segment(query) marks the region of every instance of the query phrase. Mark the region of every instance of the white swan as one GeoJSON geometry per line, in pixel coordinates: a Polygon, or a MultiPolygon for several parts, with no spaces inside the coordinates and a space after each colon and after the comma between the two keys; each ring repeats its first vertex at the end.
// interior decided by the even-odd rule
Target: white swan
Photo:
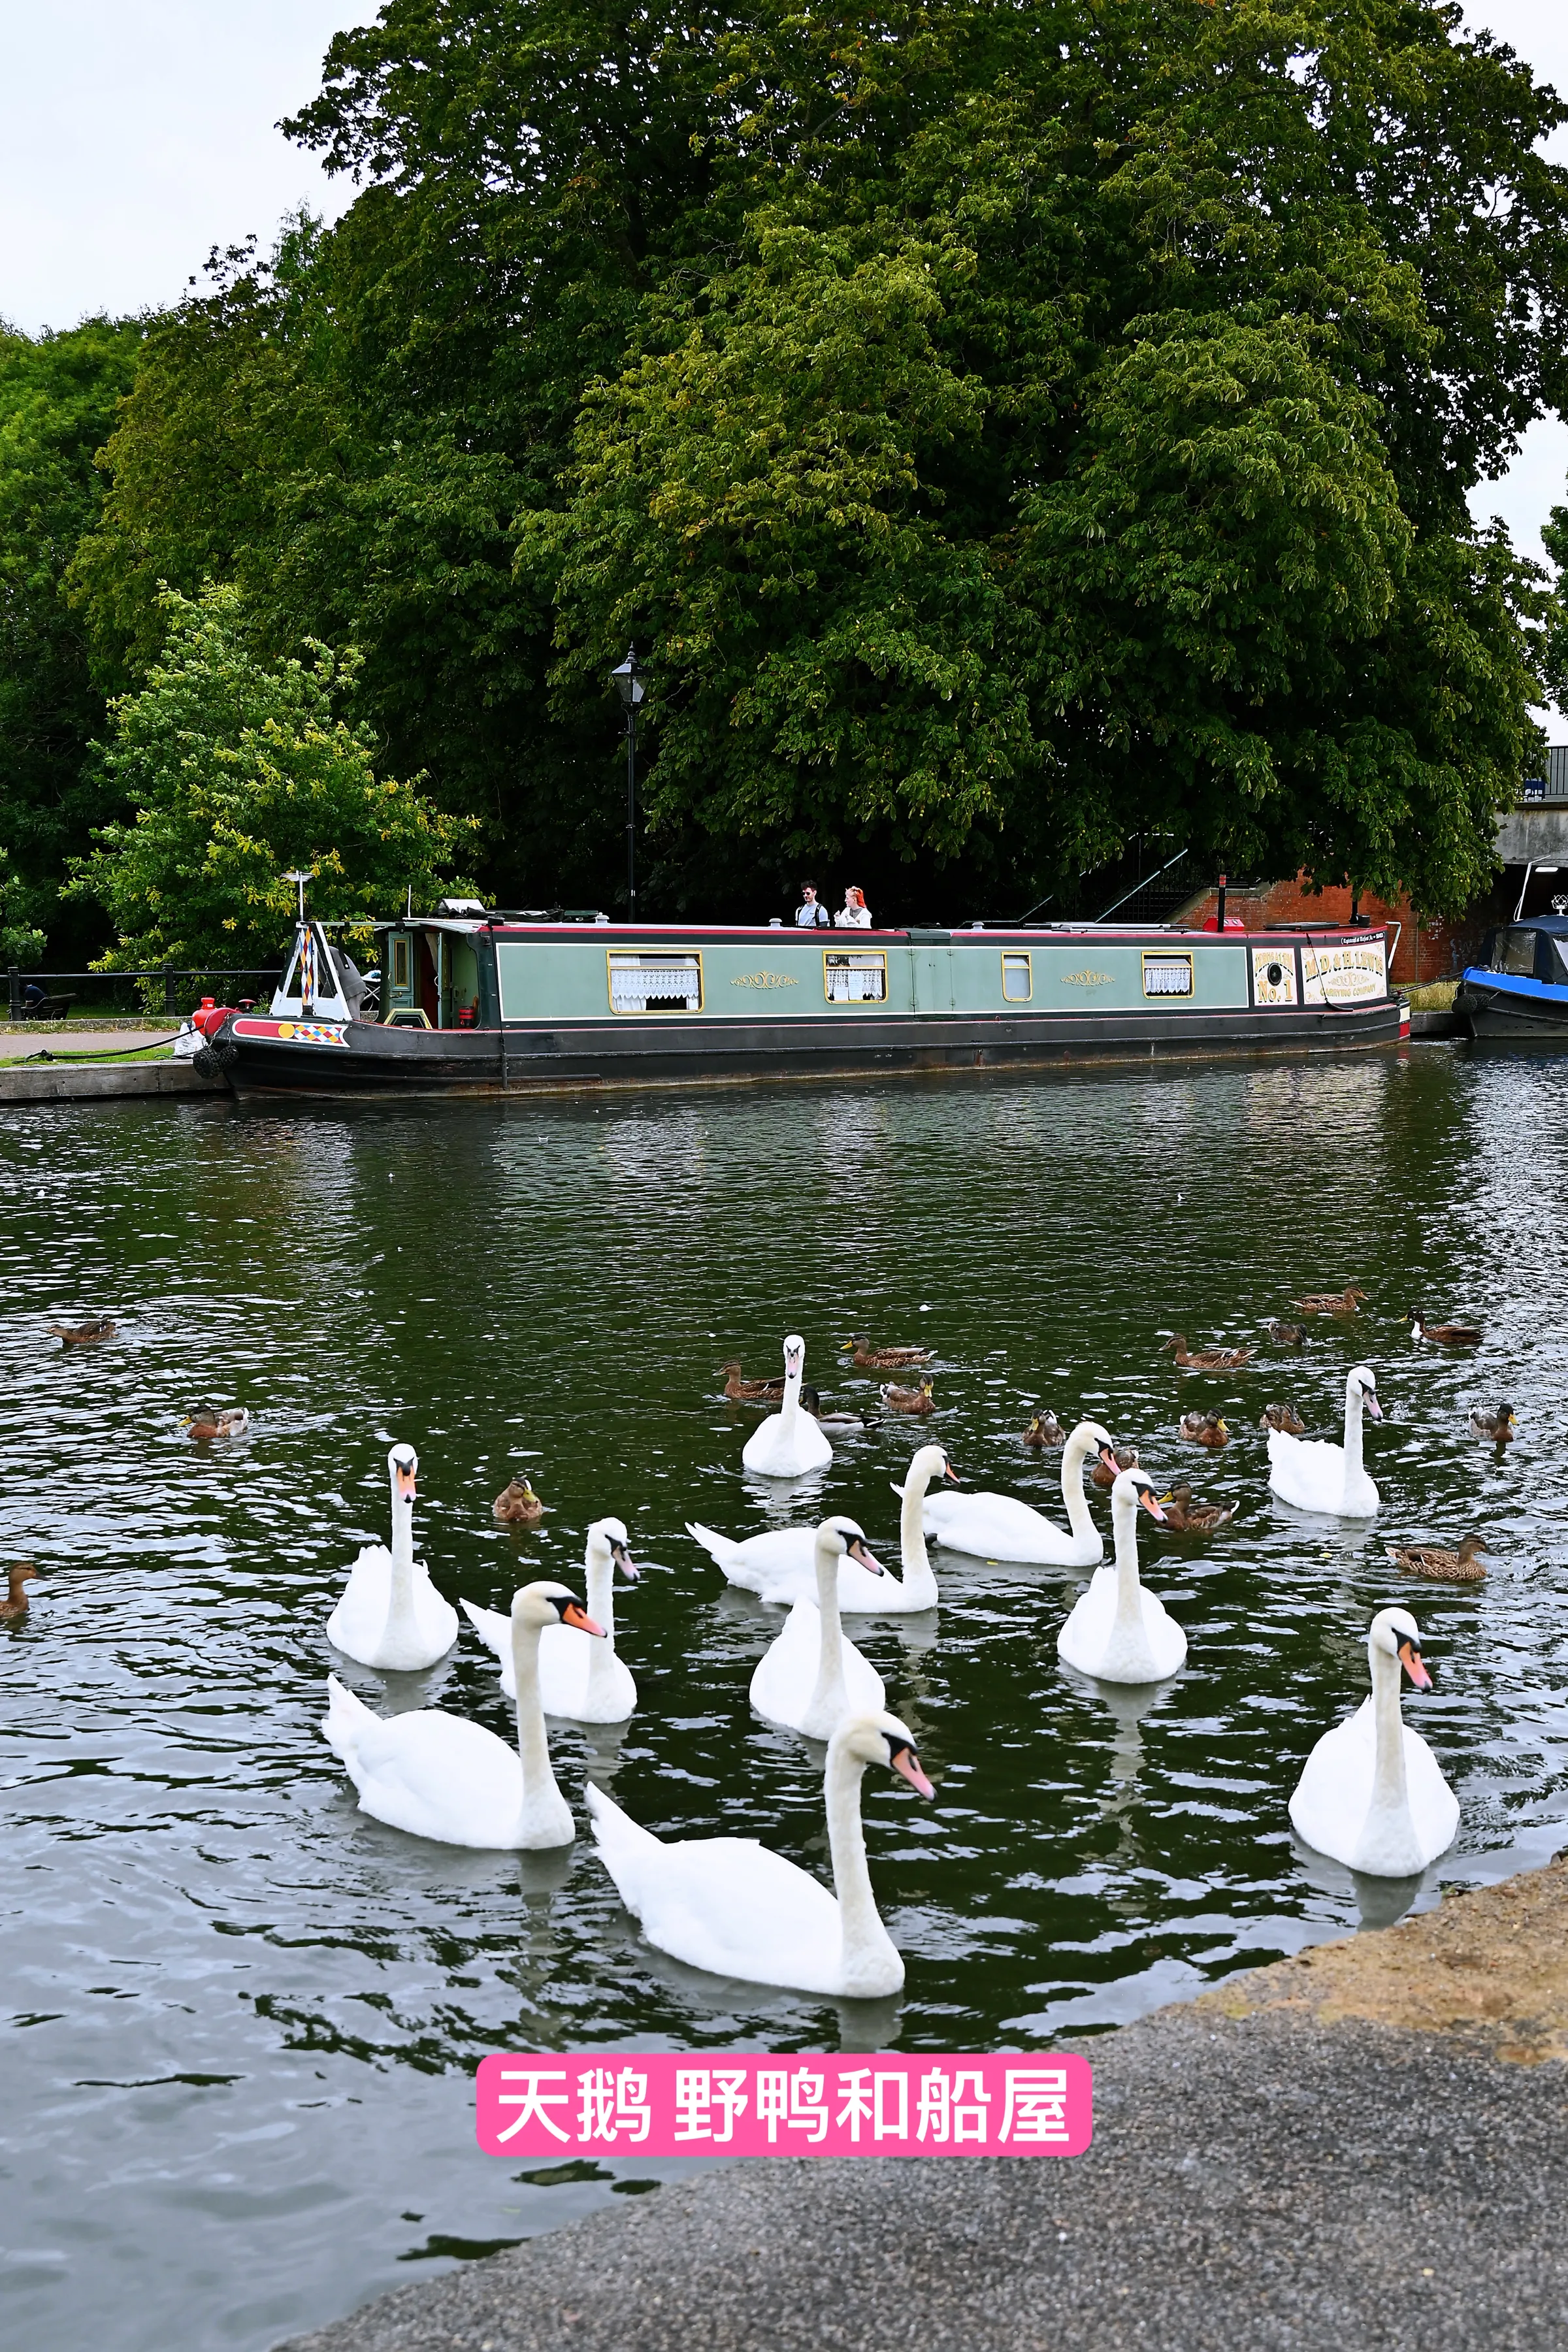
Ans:
{"type": "Polygon", "coordinates": [[[682,1961],[721,1977],[847,1998],[879,1998],[897,1992],[904,1983],[904,1965],[878,1913],[868,1870],[859,1803],[860,1780],[868,1764],[889,1766],[927,1799],[935,1792],[921,1768],[910,1731],[895,1717],[879,1712],[844,1720],[829,1743],[825,1777],[825,1797],[835,1891],[831,1895],[815,1877],[753,1841],[732,1838],[662,1842],[636,1823],[593,1783],[585,1794],[599,1852],[619,1895],[652,1944],[682,1961]]]}
{"type": "Polygon", "coordinates": [[[745,1468],[773,1477],[792,1477],[828,1465],[833,1458],[831,1444],[816,1422],[801,1410],[799,1401],[805,1344],[799,1335],[788,1335],[784,1343],[785,1379],[781,1412],[765,1419],[749,1436],[742,1453],[745,1468]]]}
{"type": "Polygon", "coordinates": [[[988,1560],[1091,1567],[1103,1559],[1103,1540],[1089,1514],[1083,1489],[1082,1468],[1089,1454],[1097,1452],[1109,1466],[1115,1466],[1111,1436],[1098,1424],[1083,1420],[1071,1432],[1063,1449],[1061,1487],[1071,1533],[1066,1534],[1037,1510],[1014,1497],[990,1492],[931,1496],[926,1502],[923,1517],[924,1533],[945,1546],[988,1560]]]}
{"type": "Polygon", "coordinates": [[[1115,1550],[1114,1565],[1100,1567],[1058,1635],[1058,1652],[1065,1663],[1105,1682],[1142,1685],[1161,1681],[1177,1673],[1187,1656],[1186,1636],[1157,1597],[1142,1587],[1138,1568],[1136,1520],[1140,1502],[1158,1522],[1164,1518],[1152,1479],[1136,1465],[1120,1474],[1110,1490],[1115,1550]]]}
{"type": "Polygon", "coordinates": [[[1384,1610],[1372,1621],[1367,1643],[1373,1692],[1356,1712],[1321,1737],[1311,1752],[1289,1801],[1289,1820],[1307,1844],[1363,1874],[1388,1877],[1414,1876],[1450,1846],[1458,1829],[1459,1804],[1425,1739],[1403,1723],[1400,1702],[1402,1665],[1416,1688],[1430,1688],[1416,1620],[1398,1607],[1384,1610]]]}
{"type": "MultiPolygon", "coordinates": [[[[912,1613],[938,1606],[938,1590],[926,1546],[921,1510],[929,1486],[938,1478],[956,1486],[959,1483],[943,1447],[931,1444],[915,1452],[904,1485],[893,1488],[901,1497],[900,1529],[901,1579],[873,1572],[848,1553],[838,1563],[838,1607],[843,1613],[912,1613]]],[[[776,1528],[742,1540],[731,1539],[696,1523],[687,1523],[687,1533],[708,1551],[730,1582],[755,1592],[766,1601],[789,1605],[816,1592],[816,1528],[776,1528]]]]}
{"type": "Polygon", "coordinates": [[[1268,1433],[1270,1486],[1275,1493],[1300,1509],[1356,1518],[1371,1518],[1379,1509],[1378,1489],[1363,1466],[1363,1405],[1376,1419],[1382,1418],[1372,1370],[1357,1365],[1347,1374],[1343,1444],[1300,1439],[1271,1427],[1268,1433]]]}
{"type": "Polygon", "coordinates": [[[553,1779],[538,1684],[539,1638],[545,1627],[562,1622],[593,1633],[598,1630],[565,1586],[536,1581],[514,1595],[511,1622],[517,1686],[516,1748],[468,1719],[437,1710],[409,1711],[384,1719],[376,1716],[334,1677],[329,1677],[330,1707],[322,1729],[359,1790],[360,1809],[395,1828],[437,1842],[482,1849],[550,1849],[571,1843],[575,1834],[573,1816],[553,1779]]]}
{"type": "Polygon", "coordinates": [[[797,1599],[780,1633],[756,1667],[750,1687],[751,1704],[763,1717],[826,1742],[841,1720],[849,1714],[879,1713],[886,1706],[882,1678],[841,1632],[837,1591],[839,1564],[847,1556],[862,1563],[874,1577],[880,1570],[868,1550],[863,1532],[852,1518],[838,1517],[826,1519],[815,1532],[816,1600],[797,1599]]]}
{"type": "MultiPolygon", "coordinates": [[[[605,1517],[588,1528],[585,1554],[585,1593],[588,1614],[604,1637],[597,1639],[575,1624],[545,1625],[539,1643],[539,1674],[542,1705],[546,1714],[585,1723],[620,1722],[635,1713],[637,1691],[632,1675],[615,1650],[614,1578],[616,1568],[633,1583],[641,1573],[630,1558],[628,1531],[618,1518],[605,1517]]],[[[479,1637],[500,1660],[500,1681],[505,1696],[516,1699],[511,1621],[509,1617],[462,1600],[461,1606],[479,1637]]]]}
{"type": "Polygon", "coordinates": [[[363,1547],[350,1570],[346,1586],[327,1623],[327,1634],[336,1647],[363,1664],[390,1671],[416,1671],[431,1665],[450,1648],[458,1632],[458,1613],[435,1588],[426,1566],[413,1559],[412,1517],[416,1490],[417,1456],[411,1446],[398,1443],[386,1455],[391,1489],[392,1549],[378,1545],[363,1547]]]}

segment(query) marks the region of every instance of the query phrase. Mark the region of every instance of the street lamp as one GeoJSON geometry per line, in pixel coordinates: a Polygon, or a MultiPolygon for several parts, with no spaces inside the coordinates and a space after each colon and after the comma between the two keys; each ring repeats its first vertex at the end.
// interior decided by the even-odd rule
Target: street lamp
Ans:
{"type": "Polygon", "coordinates": [[[625,661],[612,672],[612,677],[627,716],[627,809],[626,830],[628,906],[628,922],[637,921],[636,864],[636,751],[637,711],[646,694],[635,646],[630,646],[625,661]]]}

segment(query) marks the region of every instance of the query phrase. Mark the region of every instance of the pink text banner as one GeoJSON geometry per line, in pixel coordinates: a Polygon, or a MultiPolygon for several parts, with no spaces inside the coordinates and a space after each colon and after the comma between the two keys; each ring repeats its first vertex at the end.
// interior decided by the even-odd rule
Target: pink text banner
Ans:
{"type": "Polygon", "coordinates": [[[720,2056],[674,2053],[599,2053],[490,2054],[478,2068],[477,2134],[481,2148],[499,2157],[536,2160],[605,2156],[1071,2156],[1088,2149],[1092,2134],[1092,2084],[1089,2061],[1070,2054],[720,2056]]]}

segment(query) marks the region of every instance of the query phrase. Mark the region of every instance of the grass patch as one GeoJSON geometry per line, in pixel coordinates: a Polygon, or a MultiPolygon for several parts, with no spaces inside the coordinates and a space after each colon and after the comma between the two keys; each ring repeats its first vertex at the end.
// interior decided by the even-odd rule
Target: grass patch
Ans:
{"type": "Polygon", "coordinates": [[[1407,987],[1403,991],[1413,1012],[1442,1012],[1451,1010],[1458,984],[1458,979],[1407,987]]]}

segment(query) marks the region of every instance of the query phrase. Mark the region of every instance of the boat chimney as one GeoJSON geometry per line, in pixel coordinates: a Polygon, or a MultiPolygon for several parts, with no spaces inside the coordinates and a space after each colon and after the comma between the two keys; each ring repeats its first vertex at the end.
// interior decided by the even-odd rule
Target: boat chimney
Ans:
{"type": "Polygon", "coordinates": [[[1216,933],[1223,935],[1226,929],[1227,875],[1223,871],[1218,874],[1217,884],[1216,914],[1216,933]]]}

